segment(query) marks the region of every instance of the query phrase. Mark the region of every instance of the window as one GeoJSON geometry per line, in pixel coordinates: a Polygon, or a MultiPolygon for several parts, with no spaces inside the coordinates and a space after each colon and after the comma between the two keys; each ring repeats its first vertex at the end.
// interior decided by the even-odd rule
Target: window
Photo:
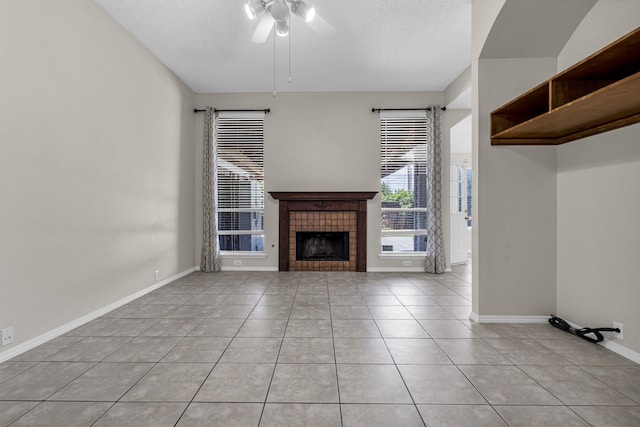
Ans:
{"type": "Polygon", "coordinates": [[[424,252],[426,247],[427,201],[427,123],[425,111],[388,111],[380,113],[381,145],[381,246],[384,253],[424,252]]]}
{"type": "Polygon", "coordinates": [[[219,112],[216,121],[217,147],[217,188],[218,230],[220,251],[262,252],[264,239],[263,232],[264,193],[264,169],[263,165],[264,139],[263,130],[264,112],[230,113],[219,112]]]}

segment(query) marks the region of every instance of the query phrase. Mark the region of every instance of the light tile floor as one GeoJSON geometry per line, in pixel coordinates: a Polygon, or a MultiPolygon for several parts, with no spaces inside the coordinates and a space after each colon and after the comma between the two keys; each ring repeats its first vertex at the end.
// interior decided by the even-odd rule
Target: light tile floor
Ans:
{"type": "Polygon", "coordinates": [[[192,274],[0,365],[0,425],[23,426],[343,426],[347,427],[404,426],[640,426],[640,367],[605,349],[543,324],[476,324],[468,320],[471,273],[464,265],[445,275],[382,273],[244,273],[192,274]]]}

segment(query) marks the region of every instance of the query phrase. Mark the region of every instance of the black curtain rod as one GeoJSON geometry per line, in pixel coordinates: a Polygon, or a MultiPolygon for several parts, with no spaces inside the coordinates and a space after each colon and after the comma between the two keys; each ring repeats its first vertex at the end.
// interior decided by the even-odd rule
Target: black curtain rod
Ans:
{"type": "MultiPolygon", "coordinates": [[[[372,108],[371,112],[375,112],[379,113],[382,111],[423,111],[421,110],[431,111],[432,107],[426,107],[422,108],[372,108]]],[[[442,111],[446,111],[446,107],[442,107],[442,111]]]]}
{"type": "MultiPolygon", "coordinates": [[[[270,113],[270,108],[265,108],[267,109],[215,109],[212,111],[217,112],[263,112],[266,114],[270,113]]],[[[194,113],[204,112],[207,110],[203,109],[194,109],[194,113]]]]}

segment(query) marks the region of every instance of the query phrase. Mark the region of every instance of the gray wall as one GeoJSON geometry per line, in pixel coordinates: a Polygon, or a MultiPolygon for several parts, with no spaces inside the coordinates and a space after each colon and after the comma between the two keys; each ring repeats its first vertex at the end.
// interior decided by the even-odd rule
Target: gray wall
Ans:
{"type": "MultiPolygon", "coordinates": [[[[615,339],[615,334],[610,335],[616,343],[640,353],[640,281],[638,277],[638,256],[640,252],[640,222],[638,218],[640,210],[640,124],[625,128],[566,144],[558,147],[558,314],[576,323],[585,326],[611,326],[613,321],[623,322],[624,326],[624,341],[615,339]]],[[[640,1],[612,1],[598,2],[573,34],[558,58],[559,69],[564,69],[637,27],[640,14],[640,1]]]]}
{"type": "MultiPolygon", "coordinates": [[[[380,191],[379,119],[377,114],[371,112],[371,107],[392,108],[422,107],[445,102],[441,93],[278,93],[276,97],[269,94],[196,94],[196,103],[200,109],[208,105],[218,108],[272,108],[265,120],[265,183],[267,191],[380,191]]],[[[423,258],[413,258],[411,268],[403,267],[404,258],[380,259],[380,199],[378,195],[368,205],[368,269],[423,270],[423,258]]],[[[266,258],[243,258],[241,269],[277,269],[278,263],[277,233],[278,229],[278,202],[267,195],[265,207],[265,246],[266,258]]],[[[195,247],[198,262],[201,246],[201,229],[202,133],[203,117],[200,113],[196,119],[196,240],[195,247]]],[[[469,110],[447,110],[442,117],[444,182],[443,189],[443,200],[448,201],[449,128],[469,114],[469,110]]],[[[233,258],[225,258],[223,268],[234,269],[233,258]]],[[[444,229],[449,230],[449,217],[444,215],[444,229]]],[[[450,236],[446,233],[447,244],[450,236]]]]}
{"type": "Polygon", "coordinates": [[[193,179],[194,145],[193,93],[92,1],[7,0],[0,2],[0,51],[2,55],[0,71],[0,193],[0,327],[14,326],[15,346],[154,284],[154,271],[159,270],[161,280],[194,267],[194,183],[193,179]]]}

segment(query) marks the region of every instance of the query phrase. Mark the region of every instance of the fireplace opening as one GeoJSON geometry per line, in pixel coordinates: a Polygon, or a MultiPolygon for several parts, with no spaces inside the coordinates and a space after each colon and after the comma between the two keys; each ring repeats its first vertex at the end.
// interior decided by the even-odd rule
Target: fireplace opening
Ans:
{"type": "Polygon", "coordinates": [[[345,261],[349,260],[349,232],[296,232],[296,260],[301,261],[334,261],[338,260],[345,261]]]}

